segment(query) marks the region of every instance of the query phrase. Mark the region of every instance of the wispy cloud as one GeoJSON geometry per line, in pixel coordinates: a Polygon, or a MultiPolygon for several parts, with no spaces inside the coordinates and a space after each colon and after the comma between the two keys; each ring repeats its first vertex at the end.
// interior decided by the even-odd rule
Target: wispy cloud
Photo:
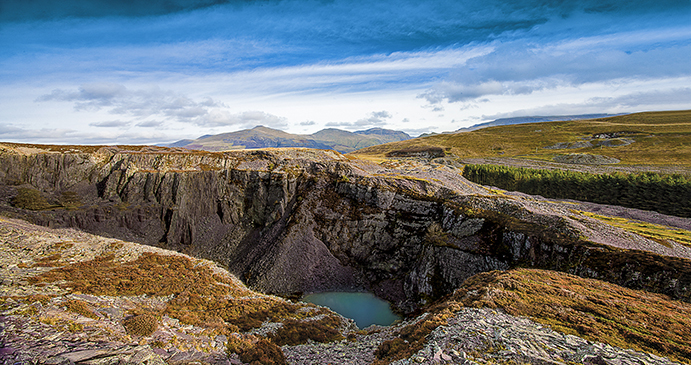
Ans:
{"type": "Polygon", "coordinates": [[[164,122],[162,121],[153,120],[149,120],[147,121],[143,121],[136,124],[137,127],[148,128],[155,128],[160,127],[164,125],[164,122]]]}
{"type": "Polygon", "coordinates": [[[359,119],[354,122],[332,122],[326,123],[326,127],[341,127],[349,129],[358,128],[376,127],[386,125],[388,120],[394,116],[387,111],[382,111],[368,113],[370,114],[367,117],[359,119]]]}
{"type": "Polygon", "coordinates": [[[654,90],[642,92],[635,92],[613,97],[594,97],[578,103],[564,103],[544,105],[537,107],[516,110],[506,113],[499,113],[491,115],[483,115],[482,119],[489,120],[522,116],[537,115],[559,115],[597,113],[607,110],[611,112],[628,112],[658,110],[666,110],[674,107],[680,105],[688,104],[691,99],[691,88],[675,88],[664,90],[654,90]]]}
{"type": "Polygon", "coordinates": [[[82,112],[96,112],[100,111],[131,118],[127,120],[114,120],[90,122],[89,126],[99,128],[115,128],[127,130],[131,127],[167,129],[172,122],[208,128],[240,129],[263,125],[275,128],[287,128],[288,123],[286,118],[261,111],[232,112],[226,105],[209,98],[198,100],[176,92],[155,87],[144,89],[130,89],[120,84],[104,83],[82,85],[76,90],[57,89],[36,99],[36,102],[71,102],[75,111],[82,112]]]}
{"type": "Polygon", "coordinates": [[[101,133],[67,128],[39,128],[35,129],[31,128],[18,127],[10,124],[0,124],[0,133],[3,137],[3,141],[8,141],[38,143],[87,144],[151,144],[158,143],[162,141],[170,141],[176,138],[158,131],[152,132],[134,132],[126,131],[101,133]]]}
{"type": "MultiPolygon", "coordinates": [[[[184,95],[155,87],[145,90],[131,90],[120,84],[104,83],[82,85],[77,91],[68,91],[60,89],[53,90],[50,94],[40,96],[37,101],[41,102],[50,101],[58,101],[73,102],[75,111],[96,111],[106,108],[111,114],[126,115],[137,118],[146,118],[154,116],[162,116],[172,118],[182,122],[194,122],[209,113],[210,108],[224,106],[210,98],[200,101],[195,101],[184,95]]],[[[100,125],[92,124],[96,126],[115,126],[113,125],[100,125]]]]}
{"type": "Polygon", "coordinates": [[[568,40],[560,40],[544,43],[537,43],[531,38],[494,43],[493,51],[468,60],[465,64],[451,72],[449,76],[418,96],[427,100],[430,104],[465,102],[494,95],[525,95],[537,91],[576,86],[596,82],[606,83],[618,80],[650,79],[691,75],[691,64],[678,55],[691,55],[691,26],[684,26],[671,29],[662,29],[651,32],[632,31],[605,36],[597,36],[568,40]]]}
{"type": "Polygon", "coordinates": [[[89,123],[89,125],[95,127],[116,128],[125,128],[130,126],[132,124],[129,122],[117,120],[112,120],[114,121],[107,121],[95,122],[89,123]]]}
{"type": "Polygon", "coordinates": [[[281,117],[260,111],[248,111],[240,113],[232,113],[222,110],[214,110],[195,120],[195,124],[207,127],[231,127],[239,129],[253,127],[260,125],[278,129],[287,127],[288,125],[286,118],[281,117]]]}

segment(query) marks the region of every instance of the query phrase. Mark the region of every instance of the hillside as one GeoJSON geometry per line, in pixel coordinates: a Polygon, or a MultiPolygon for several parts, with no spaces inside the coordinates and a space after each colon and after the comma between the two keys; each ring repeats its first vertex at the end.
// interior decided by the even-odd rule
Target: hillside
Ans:
{"type": "Polygon", "coordinates": [[[290,134],[282,131],[261,126],[250,129],[234,132],[203,136],[195,140],[186,139],[170,144],[169,147],[182,147],[190,149],[213,151],[219,151],[245,149],[272,148],[298,147],[322,149],[331,149],[344,153],[379,144],[410,139],[410,136],[403,132],[375,128],[363,131],[350,132],[331,128],[307,135],[290,134]]]}
{"type": "Polygon", "coordinates": [[[282,131],[261,126],[250,129],[201,137],[195,140],[184,140],[173,143],[170,147],[182,147],[190,149],[195,149],[213,151],[219,151],[239,149],[274,148],[283,147],[302,147],[324,149],[329,149],[329,146],[325,145],[307,137],[288,133],[282,131]]]}
{"type": "Polygon", "coordinates": [[[579,115],[544,116],[529,116],[521,117],[501,118],[491,121],[474,125],[456,130],[456,132],[467,132],[479,129],[496,126],[520,124],[543,122],[558,121],[583,120],[589,119],[604,118],[616,116],[612,114],[583,114],[579,115]]]}
{"type": "Polygon", "coordinates": [[[623,165],[676,166],[682,168],[691,168],[691,111],[673,111],[640,113],[597,119],[534,123],[489,127],[469,132],[437,135],[365,148],[354,153],[360,156],[381,157],[390,152],[415,147],[430,146],[443,148],[446,152],[462,159],[483,158],[514,158],[537,161],[571,163],[589,163],[593,164],[616,163],[623,165]]]}

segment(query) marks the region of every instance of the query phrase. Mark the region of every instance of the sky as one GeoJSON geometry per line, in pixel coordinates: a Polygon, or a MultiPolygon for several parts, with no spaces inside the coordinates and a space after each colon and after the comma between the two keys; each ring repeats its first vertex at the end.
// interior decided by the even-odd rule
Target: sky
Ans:
{"type": "Polygon", "coordinates": [[[457,0],[453,1],[369,0],[146,0],[1,0],[0,5],[0,141],[63,144],[157,144],[244,129],[260,125],[305,135],[328,127],[354,131],[378,127],[405,131],[414,136],[428,132],[450,131],[499,118],[538,115],[562,115],[691,109],[691,0],[457,0]]]}

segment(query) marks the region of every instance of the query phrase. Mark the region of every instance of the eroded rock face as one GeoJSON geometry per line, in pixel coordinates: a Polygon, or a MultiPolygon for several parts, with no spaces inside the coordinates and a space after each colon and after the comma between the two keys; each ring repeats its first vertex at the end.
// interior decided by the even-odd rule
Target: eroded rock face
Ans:
{"type": "MultiPolygon", "coordinates": [[[[667,293],[688,299],[691,268],[686,259],[643,260],[613,268],[604,257],[613,252],[594,232],[601,228],[595,223],[588,227],[569,217],[571,207],[494,194],[463,179],[453,167],[438,165],[388,167],[348,158],[331,151],[295,150],[241,151],[230,153],[132,152],[103,149],[94,154],[66,153],[0,154],[0,210],[46,226],[79,228],[87,231],[174,250],[217,261],[254,288],[273,294],[369,289],[407,313],[432,299],[450,293],[467,278],[482,271],[505,269],[518,264],[567,271],[667,293]],[[32,187],[56,202],[64,192],[76,192],[83,204],[76,209],[57,209],[35,212],[18,209],[8,204],[19,187],[32,187]],[[665,268],[668,260],[675,260],[675,269],[665,268]]],[[[630,237],[621,242],[635,246],[642,238],[630,237]]],[[[691,257],[691,253],[682,250],[664,254],[691,257]]],[[[623,263],[631,256],[626,252],[616,257],[623,263]]]]}

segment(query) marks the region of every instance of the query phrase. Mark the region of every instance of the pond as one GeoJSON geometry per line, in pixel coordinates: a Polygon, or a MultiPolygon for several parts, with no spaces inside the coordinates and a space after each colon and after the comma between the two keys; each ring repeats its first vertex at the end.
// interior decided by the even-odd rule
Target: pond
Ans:
{"type": "Polygon", "coordinates": [[[321,293],[310,294],[303,297],[302,301],[327,307],[345,317],[353,319],[359,328],[364,328],[374,324],[387,326],[392,324],[396,320],[402,318],[392,312],[388,302],[378,298],[370,293],[344,292],[325,292],[321,293]]]}

